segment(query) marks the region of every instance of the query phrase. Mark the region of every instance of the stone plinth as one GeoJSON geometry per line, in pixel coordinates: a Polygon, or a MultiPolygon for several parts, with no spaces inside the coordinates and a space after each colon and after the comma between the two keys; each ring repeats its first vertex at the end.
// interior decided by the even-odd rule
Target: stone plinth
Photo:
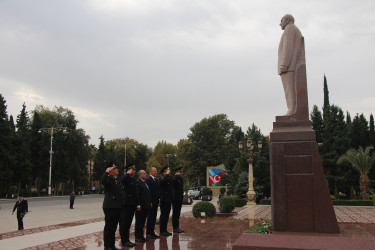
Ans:
{"type": "Polygon", "coordinates": [[[308,120],[294,120],[287,117],[277,117],[274,124],[274,128],[270,135],[271,188],[272,209],[272,225],[274,231],[287,232],[339,233],[339,229],[329,192],[328,185],[324,173],[315,139],[315,132],[311,127],[311,122],[308,120]]]}

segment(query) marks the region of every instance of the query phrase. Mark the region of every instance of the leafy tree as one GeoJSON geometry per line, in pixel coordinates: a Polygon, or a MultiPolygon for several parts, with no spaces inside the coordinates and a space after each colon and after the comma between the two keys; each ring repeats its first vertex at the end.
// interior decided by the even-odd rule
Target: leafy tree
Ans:
{"type": "Polygon", "coordinates": [[[316,139],[317,143],[322,143],[323,141],[323,122],[322,113],[321,113],[316,105],[314,105],[313,108],[313,110],[310,115],[312,123],[312,128],[315,130],[316,134],[316,139]]]}
{"type": "Polygon", "coordinates": [[[31,175],[32,167],[30,159],[31,158],[30,141],[30,137],[29,120],[27,112],[25,103],[24,103],[21,111],[17,118],[16,129],[17,127],[16,136],[16,165],[14,171],[14,178],[15,178],[14,182],[18,184],[18,192],[22,189],[26,189],[30,192],[32,181],[31,175]]]}
{"type": "Polygon", "coordinates": [[[352,172],[350,166],[346,165],[338,166],[337,161],[338,157],[346,151],[350,144],[350,140],[348,136],[348,128],[344,120],[343,111],[338,107],[334,105],[330,105],[326,110],[323,127],[323,142],[320,150],[322,162],[331,193],[333,193],[336,185],[341,191],[348,193],[350,186],[356,186],[353,176],[357,173],[352,172]]]}
{"type": "Polygon", "coordinates": [[[11,141],[11,132],[10,123],[8,119],[6,101],[0,93],[0,193],[4,193],[8,191],[8,187],[12,185],[10,180],[13,175],[13,168],[10,167],[13,160],[14,160],[9,149],[11,141]]]}
{"type": "Polygon", "coordinates": [[[371,145],[375,146],[375,136],[374,121],[373,115],[371,113],[370,117],[369,128],[369,145],[371,145]]]}
{"type": "Polygon", "coordinates": [[[107,163],[106,160],[105,141],[103,135],[101,135],[99,139],[100,139],[100,141],[98,149],[94,157],[93,174],[94,181],[95,180],[99,180],[102,178],[101,177],[105,171],[107,163]]]}
{"type": "Polygon", "coordinates": [[[39,132],[40,128],[42,128],[42,125],[40,117],[38,113],[34,111],[32,118],[30,134],[31,138],[31,157],[30,159],[31,163],[33,184],[35,185],[38,191],[40,191],[42,184],[43,179],[45,183],[43,185],[46,186],[46,181],[48,177],[48,163],[47,158],[43,157],[43,152],[45,148],[43,145],[43,140],[39,132]]]}
{"type": "Polygon", "coordinates": [[[358,150],[350,149],[338,159],[338,163],[340,164],[344,162],[348,162],[356,169],[360,172],[360,188],[362,192],[362,196],[364,200],[369,199],[370,187],[370,179],[368,178],[368,174],[375,162],[375,153],[370,151],[375,148],[372,146],[368,146],[365,150],[360,146],[358,150]]]}
{"type": "Polygon", "coordinates": [[[172,170],[177,167],[178,167],[180,162],[178,157],[177,154],[178,150],[176,146],[163,140],[158,142],[153,151],[151,156],[148,161],[148,166],[151,167],[156,167],[159,171],[165,166],[169,165],[169,166],[172,170]]]}
{"type": "Polygon", "coordinates": [[[235,125],[234,121],[228,120],[227,115],[223,114],[219,114],[211,117],[202,119],[201,121],[194,124],[190,129],[191,133],[187,135],[190,143],[189,157],[191,161],[191,166],[187,170],[186,174],[190,180],[195,181],[200,185],[206,181],[206,167],[211,166],[215,166],[230,162],[234,165],[227,165],[225,166],[227,170],[231,170],[236,162],[232,159],[229,160],[229,155],[233,156],[233,152],[237,152],[237,158],[239,154],[237,148],[238,143],[237,138],[240,129],[235,125]]]}
{"type": "Polygon", "coordinates": [[[368,122],[363,114],[359,115],[358,113],[354,118],[352,123],[351,130],[351,137],[350,135],[351,141],[351,147],[353,148],[357,148],[360,146],[365,147],[369,145],[369,131],[368,122]]]}

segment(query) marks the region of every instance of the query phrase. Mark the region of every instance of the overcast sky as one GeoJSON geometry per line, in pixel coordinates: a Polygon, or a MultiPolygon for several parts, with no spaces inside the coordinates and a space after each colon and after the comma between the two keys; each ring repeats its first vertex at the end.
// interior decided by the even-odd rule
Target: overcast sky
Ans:
{"type": "Polygon", "coordinates": [[[107,140],[128,137],[133,138],[153,148],[160,139],[175,144],[179,139],[186,138],[192,125],[204,118],[223,112],[245,131],[254,122],[266,136],[270,133],[276,115],[283,115],[286,111],[285,99],[280,78],[277,74],[277,50],[282,31],[279,25],[281,17],[288,13],[292,14],[305,39],[309,104],[310,112],[314,104],[321,108],[323,101],[323,75],[327,76],[331,104],[335,104],[354,115],[363,112],[368,120],[370,113],[375,113],[375,0],[304,1],[196,0],[43,0],[0,0],[0,92],[7,102],[8,115],[18,116],[24,101],[29,112],[38,104],[52,108],[57,105],[71,109],[79,121],[79,127],[92,137],[90,143],[98,145],[100,134],[107,140]]]}

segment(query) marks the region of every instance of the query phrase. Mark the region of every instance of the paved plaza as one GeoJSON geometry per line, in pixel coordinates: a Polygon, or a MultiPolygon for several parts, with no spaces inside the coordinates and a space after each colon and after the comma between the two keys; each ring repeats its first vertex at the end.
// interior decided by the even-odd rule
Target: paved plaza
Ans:
{"type": "MultiPolygon", "coordinates": [[[[17,223],[15,216],[11,215],[12,205],[1,205],[0,214],[1,218],[0,233],[0,249],[103,249],[102,240],[102,232],[104,225],[104,217],[101,208],[103,196],[98,195],[90,201],[77,197],[74,210],[68,209],[68,198],[63,198],[54,205],[46,201],[35,210],[32,206],[37,204],[38,200],[29,203],[31,212],[25,217],[24,223],[26,229],[22,231],[16,231],[17,223]]],[[[143,244],[139,243],[133,249],[211,249],[219,250],[224,249],[231,249],[234,242],[242,233],[247,228],[263,218],[271,219],[271,207],[267,205],[248,206],[236,209],[237,215],[232,219],[212,219],[202,220],[192,218],[192,205],[183,205],[182,212],[181,227],[187,233],[177,234],[172,236],[150,241],[143,244]]],[[[360,207],[336,206],[335,211],[343,237],[354,238],[366,238],[375,240],[375,207],[360,207]]],[[[134,241],[134,230],[132,226],[130,238],[134,241]]],[[[119,246],[119,236],[117,231],[117,246],[119,246]]],[[[217,197],[212,202],[216,205],[217,197]]]]}

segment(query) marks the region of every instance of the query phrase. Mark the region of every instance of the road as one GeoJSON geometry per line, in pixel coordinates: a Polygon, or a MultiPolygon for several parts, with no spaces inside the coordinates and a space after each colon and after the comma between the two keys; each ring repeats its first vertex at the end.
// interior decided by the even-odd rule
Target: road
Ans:
{"type": "MultiPolygon", "coordinates": [[[[24,219],[24,228],[31,228],[52,225],[88,219],[103,217],[102,204],[105,195],[94,194],[96,195],[77,195],[75,200],[74,207],[76,209],[69,209],[69,196],[47,197],[33,197],[27,198],[29,206],[29,212],[24,219]]],[[[0,216],[1,220],[0,227],[0,233],[3,233],[17,230],[17,224],[16,213],[12,216],[12,210],[17,199],[2,199],[0,202],[0,216]]]]}

